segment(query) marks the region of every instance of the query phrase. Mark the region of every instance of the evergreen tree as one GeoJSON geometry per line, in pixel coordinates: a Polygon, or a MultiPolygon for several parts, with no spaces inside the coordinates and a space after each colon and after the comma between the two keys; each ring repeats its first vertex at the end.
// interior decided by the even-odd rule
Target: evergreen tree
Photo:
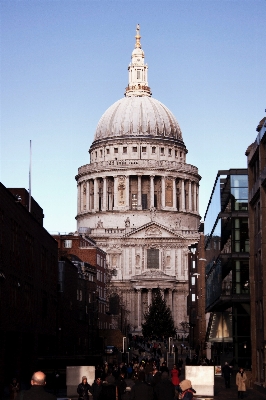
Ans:
{"type": "Polygon", "coordinates": [[[147,312],[144,315],[145,321],[142,325],[142,332],[144,337],[157,336],[162,337],[162,336],[166,337],[170,337],[175,335],[174,323],[171,312],[165,301],[162,297],[161,292],[159,286],[155,292],[153,298],[152,303],[149,307],[147,312]]]}

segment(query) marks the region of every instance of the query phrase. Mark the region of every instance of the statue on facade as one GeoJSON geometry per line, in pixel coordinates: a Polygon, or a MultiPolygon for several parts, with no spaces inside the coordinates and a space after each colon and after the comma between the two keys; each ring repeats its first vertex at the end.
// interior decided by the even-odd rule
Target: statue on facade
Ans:
{"type": "Polygon", "coordinates": [[[125,222],[125,227],[130,227],[130,220],[128,216],[124,222],[125,222]]]}
{"type": "Polygon", "coordinates": [[[97,223],[97,226],[96,227],[101,229],[102,227],[103,229],[103,223],[100,219],[97,223]]]}

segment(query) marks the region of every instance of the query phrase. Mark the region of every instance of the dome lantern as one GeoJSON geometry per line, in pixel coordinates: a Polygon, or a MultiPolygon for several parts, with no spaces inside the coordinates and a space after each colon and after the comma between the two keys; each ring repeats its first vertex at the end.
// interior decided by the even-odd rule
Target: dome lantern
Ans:
{"type": "Polygon", "coordinates": [[[148,81],[147,77],[148,71],[148,65],[144,63],[144,52],[141,47],[140,38],[141,40],[140,31],[140,26],[138,23],[136,30],[136,37],[135,35],[136,40],[135,47],[132,53],[131,59],[131,63],[130,63],[128,68],[129,74],[129,83],[126,89],[125,96],[130,97],[134,96],[137,97],[147,96],[151,96],[151,91],[148,85],[148,81]]]}

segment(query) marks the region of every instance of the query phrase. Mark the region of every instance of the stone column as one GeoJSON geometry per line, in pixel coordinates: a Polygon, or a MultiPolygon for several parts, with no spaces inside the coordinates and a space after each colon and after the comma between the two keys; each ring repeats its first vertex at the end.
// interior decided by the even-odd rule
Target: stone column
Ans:
{"type": "Polygon", "coordinates": [[[81,197],[81,186],[79,182],[77,185],[77,214],[79,214],[81,209],[80,205],[81,197]]]}
{"type": "Polygon", "coordinates": [[[161,195],[161,209],[164,209],[165,207],[165,176],[161,176],[161,192],[162,190],[161,195]]]}
{"type": "Polygon", "coordinates": [[[138,195],[137,204],[138,202],[137,207],[137,209],[140,210],[142,209],[142,202],[141,193],[142,195],[141,190],[141,175],[138,175],[138,193],[137,197],[138,195]]]}
{"type": "Polygon", "coordinates": [[[189,179],[188,186],[188,211],[191,211],[192,209],[192,197],[191,186],[191,182],[189,179]]]}
{"type": "Polygon", "coordinates": [[[150,207],[154,207],[154,175],[150,175],[150,207]]]}
{"type": "Polygon", "coordinates": [[[83,202],[84,194],[83,192],[84,188],[84,182],[82,182],[80,186],[80,196],[81,194],[80,199],[80,203],[81,213],[85,212],[84,211],[84,206],[83,202]]]}
{"type": "Polygon", "coordinates": [[[169,295],[168,301],[169,305],[169,307],[172,313],[173,304],[173,300],[172,296],[173,298],[173,293],[172,289],[169,289],[168,293],[169,295]]]}
{"type": "Polygon", "coordinates": [[[195,182],[194,181],[193,188],[193,203],[192,208],[193,206],[193,211],[196,211],[197,209],[197,186],[195,182]]]}
{"type": "Polygon", "coordinates": [[[185,192],[184,181],[182,178],[181,183],[181,211],[185,211],[185,192]]]}
{"type": "Polygon", "coordinates": [[[198,211],[199,209],[199,187],[196,183],[196,210],[194,211],[198,211]]]}
{"type": "Polygon", "coordinates": [[[113,209],[116,210],[117,210],[117,194],[118,190],[117,186],[118,180],[117,176],[114,176],[114,202],[113,209]]]}
{"type": "Polygon", "coordinates": [[[177,199],[176,188],[176,180],[177,179],[173,178],[173,207],[175,211],[177,208],[176,197],[177,199]]]}
{"type": "Polygon", "coordinates": [[[152,289],[148,289],[148,308],[151,304],[152,300],[152,289]]]}
{"type": "Polygon", "coordinates": [[[94,180],[94,212],[99,211],[99,200],[98,185],[98,181],[96,177],[94,180]]]}
{"type": "Polygon", "coordinates": [[[126,176],[125,184],[126,188],[125,189],[126,193],[125,194],[126,198],[126,202],[125,207],[126,205],[126,210],[129,210],[130,206],[129,208],[129,188],[130,180],[130,176],[126,176]]]}
{"type": "Polygon", "coordinates": [[[86,183],[86,210],[87,212],[90,211],[90,190],[89,179],[86,183]]]}
{"type": "Polygon", "coordinates": [[[105,177],[103,177],[103,198],[102,211],[106,211],[107,207],[107,178],[105,177]]]}
{"type": "Polygon", "coordinates": [[[141,326],[141,289],[138,289],[137,292],[137,306],[138,322],[138,328],[142,327],[141,326]]]}

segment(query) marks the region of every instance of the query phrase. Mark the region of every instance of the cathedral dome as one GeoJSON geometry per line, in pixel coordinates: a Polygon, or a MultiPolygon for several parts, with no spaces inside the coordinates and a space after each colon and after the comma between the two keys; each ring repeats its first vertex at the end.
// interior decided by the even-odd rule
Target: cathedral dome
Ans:
{"type": "Polygon", "coordinates": [[[182,136],[182,132],[176,119],[170,110],[163,104],[154,98],[153,98],[145,95],[143,96],[132,96],[123,98],[119,100],[106,110],[106,111],[102,116],[97,126],[94,141],[117,137],[121,138],[126,137],[149,137],[168,138],[174,140],[183,141],[182,136]]]}

